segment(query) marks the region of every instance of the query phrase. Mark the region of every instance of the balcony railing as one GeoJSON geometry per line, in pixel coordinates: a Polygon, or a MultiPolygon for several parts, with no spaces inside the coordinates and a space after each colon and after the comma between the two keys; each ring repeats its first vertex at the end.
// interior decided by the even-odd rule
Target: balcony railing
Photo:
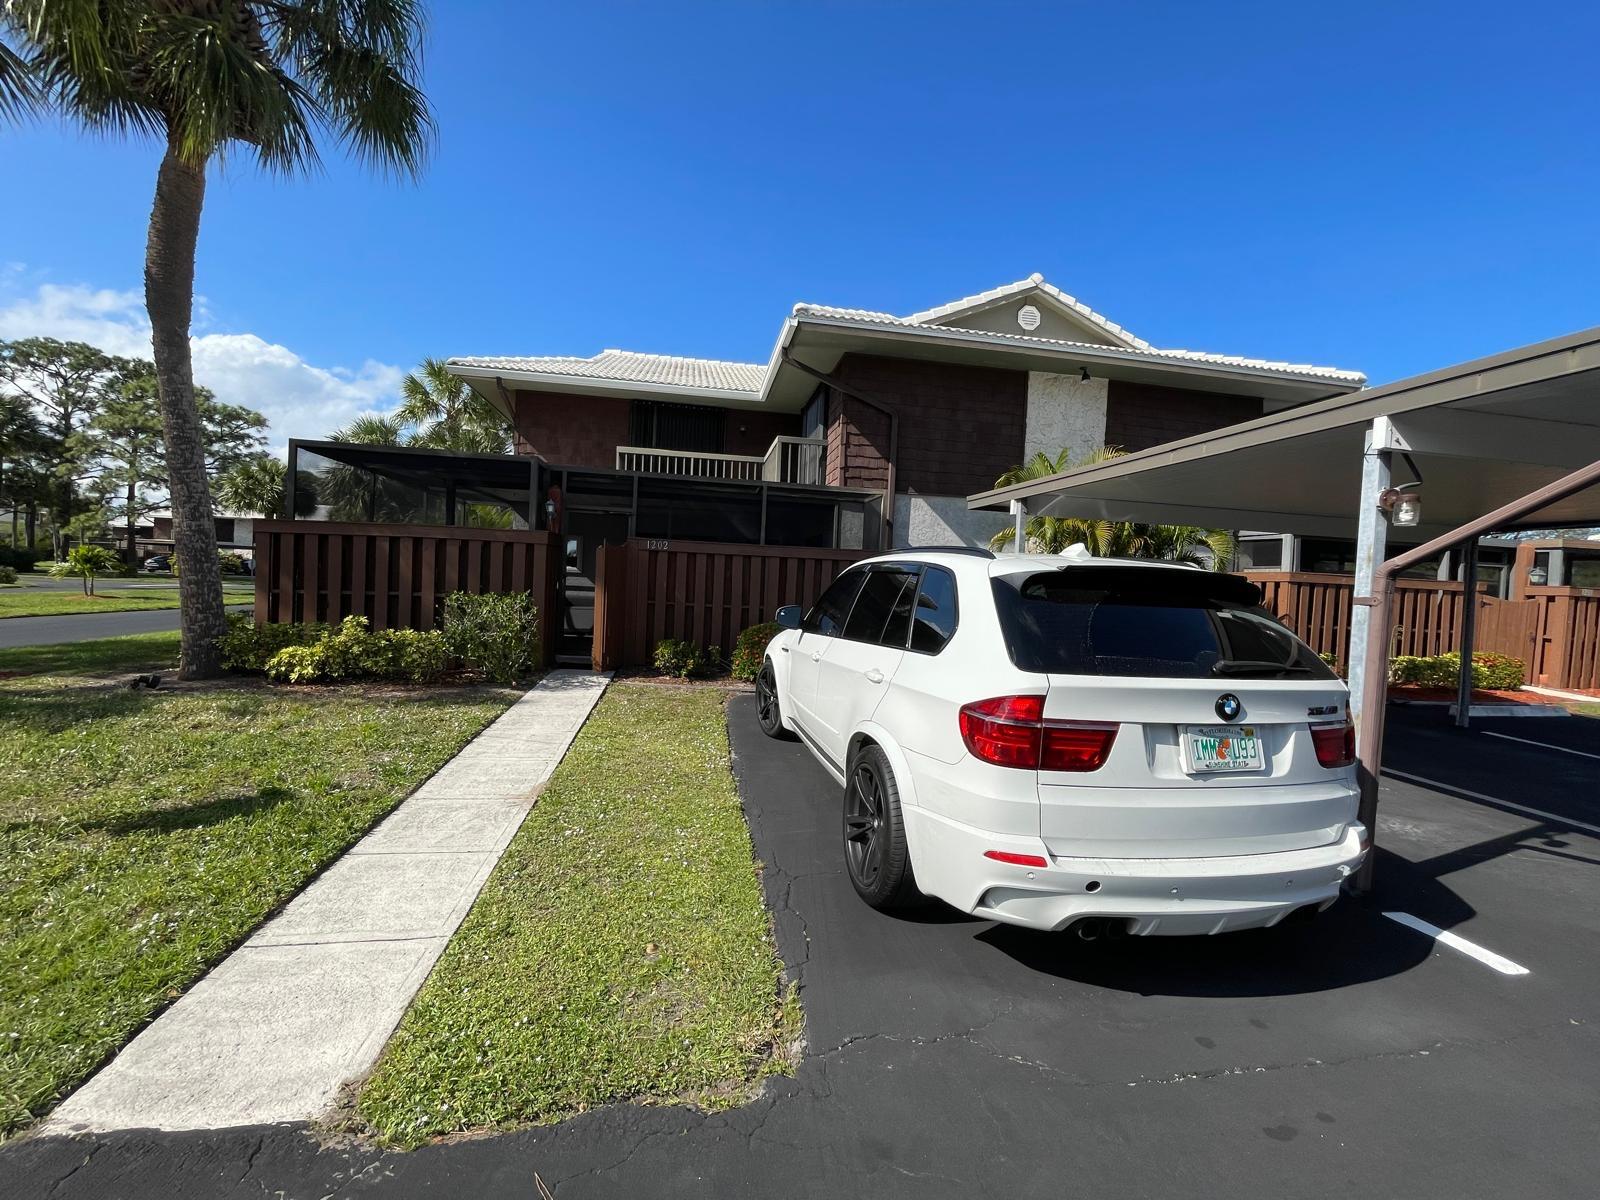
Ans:
{"type": "Polygon", "coordinates": [[[822,483],[823,440],[781,435],[775,438],[764,455],[754,456],[704,452],[666,450],[632,446],[618,446],[616,452],[616,469],[643,473],[683,476],[708,479],[817,485],[822,483]]]}

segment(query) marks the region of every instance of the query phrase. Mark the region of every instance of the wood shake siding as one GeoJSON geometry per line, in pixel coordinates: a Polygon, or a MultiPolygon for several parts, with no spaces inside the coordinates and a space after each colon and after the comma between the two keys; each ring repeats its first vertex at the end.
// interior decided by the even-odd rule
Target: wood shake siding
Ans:
{"type": "Polygon", "coordinates": [[[1263,401],[1254,397],[1187,390],[1111,379],[1108,389],[1105,444],[1130,452],[1218,429],[1259,417],[1263,414],[1263,401]]]}
{"type": "MultiPolygon", "coordinates": [[[[842,384],[895,411],[899,419],[897,491],[932,495],[965,495],[991,487],[997,476],[1022,459],[1027,413],[1027,376],[1025,372],[872,356],[846,355],[834,372],[842,384]]],[[[851,487],[882,488],[886,484],[890,420],[881,412],[837,391],[830,398],[828,417],[828,483],[851,487]]]]}

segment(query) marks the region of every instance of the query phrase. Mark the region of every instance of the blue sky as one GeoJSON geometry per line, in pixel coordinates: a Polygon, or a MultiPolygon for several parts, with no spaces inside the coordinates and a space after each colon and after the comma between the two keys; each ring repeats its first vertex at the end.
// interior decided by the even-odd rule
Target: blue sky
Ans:
{"type": "MultiPolygon", "coordinates": [[[[1600,13],[1575,5],[1139,3],[576,5],[466,3],[434,4],[425,80],[441,127],[436,157],[418,186],[373,178],[331,150],[319,178],[275,180],[239,156],[214,174],[201,237],[197,369],[203,381],[271,411],[276,437],[320,435],[355,411],[390,404],[399,374],[425,355],[591,353],[606,347],[764,361],[784,314],[797,299],[907,312],[1038,272],[1152,343],[1364,369],[1375,383],[1600,323],[1600,90],[1592,65],[1600,13]]],[[[137,346],[143,235],[157,155],[152,145],[107,143],[46,124],[0,134],[0,337],[45,331],[137,346]]]]}

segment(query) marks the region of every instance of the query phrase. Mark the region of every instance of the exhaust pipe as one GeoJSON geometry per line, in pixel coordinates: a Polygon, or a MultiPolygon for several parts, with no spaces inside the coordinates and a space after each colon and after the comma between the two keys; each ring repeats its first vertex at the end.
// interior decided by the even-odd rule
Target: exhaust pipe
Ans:
{"type": "Polygon", "coordinates": [[[1093,942],[1099,940],[1106,934],[1106,923],[1100,918],[1085,918],[1074,924],[1073,929],[1079,939],[1086,942],[1093,942]]]}

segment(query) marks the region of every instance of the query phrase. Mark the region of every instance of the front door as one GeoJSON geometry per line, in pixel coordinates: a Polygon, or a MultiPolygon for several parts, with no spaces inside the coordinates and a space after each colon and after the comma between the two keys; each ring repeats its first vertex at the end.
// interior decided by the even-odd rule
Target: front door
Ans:
{"type": "Polygon", "coordinates": [[[558,604],[560,620],[556,651],[557,661],[590,663],[593,651],[596,558],[600,545],[623,543],[628,537],[628,517],[624,514],[575,511],[565,513],[563,537],[564,560],[558,604]]]}

